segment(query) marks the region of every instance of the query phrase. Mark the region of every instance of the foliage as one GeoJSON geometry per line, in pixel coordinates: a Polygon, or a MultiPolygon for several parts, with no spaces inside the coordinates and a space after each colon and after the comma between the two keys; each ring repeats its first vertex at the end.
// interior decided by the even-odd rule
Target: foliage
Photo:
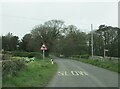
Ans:
{"type": "Polygon", "coordinates": [[[20,46],[21,50],[28,51],[28,52],[33,51],[33,42],[32,35],[30,34],[25,34],[24,37],[23,36],[21,43],[20,41],[20,46]]]}
{"type": "MultiPolygon", "coordinates": [[[[106,56],[117,57],[118,57],[118,32],[120,29],[116,27],[108,26],[104,25],[100,25],[99,28],[100,29],[95,30],[93,33],[93,41],[94,51],[94,55],[103,56],[104,56],[104,50],[106,49],[109,51],[106,52],[106,56]]],[[[90,42],[89,46],[89,50],[91,50],[91,36],[90,38],[91,34],[91,32],[88,36],[89,44],[90,42]]]]}
{"type": "Polygon", "coordinates": [[[2,60],[10,60],[11,56],[12,55],[6,54],[2,54],[2,60]]]}
{"type": "Polygon", "coordinates": [[[45,62],[46,64],[44,65],[47,65],[43,67],[42,64],[42,60],[38,59],[35,59],[35,61],[30,63],[28,63],[27,67],[21,71],[17,73],[17,75],[13,77],[4,77],[3,80],[3,88],[6,87],[44,87],[49,81],[53,76],[57,70],[57,66],[56,64],[52,65],[49,59],[48,61],[46,58],[45,62]],[[29,81],[30,80],[32,81],[29,81]]]}
{"type": "Polygon", "coordinates": [[[14,76],[18,73],[16,72],[19,71],[25,67],[25,61],[22,59],[18,60],[4,60],[2,63],[2,73],[3,77],[6,76],[14,76]]]}
{"type": "Polygon", "coordinates": [[[6,51],[7,56],[9,53],[9,55],[22,57],[26,57],[33,58],[31,57],[41,58],[42,57],[41,53],[37,52],[24,52],[20,51],[22,52],[16,51],[12,51],[7,53],[6,51]]]}
{"type": "Polygon", "coordinates": [[[10,33],[9,32],[6,36],[2,36],[2,40],[3,49],[6,51],[14,51],[18,50],[20,51],[35,52],[39,52],[41,47],[43,43],[47,46],[48,50],[45,52],[45,56],[48,56],[50,52],[55,55],[63,55],[67,57],[69,56],[76,55],[84,55],[88,54],[91,55],[91,35],[93,32],[93,51],[94,55],[99,56],[104,56],[104,51],[105,49],[109,50],[105,52],[106,54],[106,56],[114,57],[118,57],[118,48],[120,48],[118,44],[119,44],[118,38],[119,38],[118,32],[120,32],[120,28],[116,27],[109,26],[105,25],[100,25],[97,29],[92,32],[87,33],[80,31],[80,29],[73,25],[65,25],[65,23],[61,20],[49,20],[42,24],[35,26],[30,33],[24,35],[24,36],[21,41],[18,40],[18,36],[14,36],[10,33]]]}
{"type": "Polygon", "coordinates": [[[19,43],[18,36],[13,36],[12,33],[8,33],[6,36],[2,36],[2,48],[6,51],[13,51],[17,50],[17,46],[19,43]]]}
{"type": "Polygon", "coordinates": [[[69,25],[66,29],[66,35],[57,40],[56,41],[54,48],[55,53],[58,53],[63,55],[67,57],[69,56],[76,55],[80,55],[88,53],[87,52],[87,50],[86,50],[88,46],[87,47],[86,40],[87,40],[86,37],[86,33],[78,31],[80,30],[76,28],[78,27],[72,26],[74,25],[69,25]]]}
{"type": "Polygon", "coordinates": [[[73,55],[72,58],[80,58],[80,55],[73,55]]]}
{"type": "Polygon", "coordinates": [[[52,20],[45,22],[42,26],[42,24],[39,26],[37,26],[34,28],[33,29],[31,32],[32,35],[34,40],[38,40],[39,38],[39,43],[38,47],[40,50],[40,48],[43,43],[47,46],[48,50],[46,51],[47,55],[46,53],[47,57],[49,55],[49,51],[52,49],[55,39],[59,38],[60,35],[62,30],[63,30],[64,22],[60,20],[52,20]]]}
{"type": "Polygon", "coordinates": [[[91,56],[87,55],[80,55],[80,58],[90,59],[88,58],[91,56]]]}

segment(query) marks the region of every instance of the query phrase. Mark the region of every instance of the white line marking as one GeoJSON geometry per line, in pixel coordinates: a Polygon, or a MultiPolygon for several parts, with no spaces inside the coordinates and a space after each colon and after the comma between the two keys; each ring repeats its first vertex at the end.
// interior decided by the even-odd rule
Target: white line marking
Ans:
{"type": "Polygon", "coordinates": [[[80,74],[76,71],[71,71],[72,75],[77,76],[80,74]]]}
{"type": "Polygon", "coordinates": [[[67,72],[65,70],[65,76],[67,76],[67,72]]]}
{"type": "Polygon", "coordinates": [[[59,76],[63,76],[64,74],[64,73],[59,71],[58,74],[59,76]]]}
{"type": "Polygon", "coordinates": [[[88,76],[88,75],[85,71],[84,74],[88,76]]]}
{"type": "Polygon", "coordinates": [[[79,71],[77,72],[83,76],[84,75],[82,71],[79,71]]]}
{"type": "Polygon", "coordinates": [[[59,71],[58,74],[60,76],[72,76],[70,75],[76,76],[80,76],[78,75],[86,76],[84,75],[89,76],[87,75],[89,74],[84,71],[69,71],[71,72],[65,71],[59,71]]]}

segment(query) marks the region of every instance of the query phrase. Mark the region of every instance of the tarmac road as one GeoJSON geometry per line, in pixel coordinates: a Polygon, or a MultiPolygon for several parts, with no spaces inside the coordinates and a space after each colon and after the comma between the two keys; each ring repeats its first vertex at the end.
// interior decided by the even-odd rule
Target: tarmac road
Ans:
{"type": "Polygon", "coordinates": [[[56,74],[50,82],[47,87],[118,87],[118,73],[114,72],[101,68],[88,64],[83,63],[78,61],[66,59],[60,58],[54,58],[54,60],[58,65],[58,70],[56,74]]]}

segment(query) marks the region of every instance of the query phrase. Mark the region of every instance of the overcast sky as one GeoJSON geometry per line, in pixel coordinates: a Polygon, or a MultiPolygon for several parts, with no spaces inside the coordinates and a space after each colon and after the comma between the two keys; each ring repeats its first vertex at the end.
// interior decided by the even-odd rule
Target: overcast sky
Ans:
{"type": "Polygon", "coordinates": [[[9,32],[12,32],[14,36],[15,35],[18,35],[21,39],[26,33],[30,33],[30,32],[35,25],[42,24],[46,21],[54,19],[62,20],[64,21],[66,25],[68,25],[72,24],[78,27],[81,31],[88,32],[90,31],[90,24],[93,24],[94,29],[97,29],[99,25],[104,24],[116,27],[118,26],[118,2],[113,0],[114,2],[92,2],[57,2],[5,2],[1,4],[2,10],[1,12],[0,10],[0,19],[2,19],[1,24],[0,24],[2,27],[2,33],[3,35],[9,32]]]}

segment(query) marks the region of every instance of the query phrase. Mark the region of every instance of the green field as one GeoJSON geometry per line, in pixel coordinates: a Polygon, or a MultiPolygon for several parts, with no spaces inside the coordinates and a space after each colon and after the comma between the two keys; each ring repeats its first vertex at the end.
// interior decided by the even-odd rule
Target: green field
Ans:
{"type": "Polygon", "coordinates": [[[49,59],[45,59],[44,65],[43,66],[43,61],[39,59],[35,59],[35,61],[33,62],[28,63],[26,68],[18,72],[17,75],[12,77],[13,76],[8,76],[3,78],[3,87],[43,87],[47,85],[45,84],[48,84],[50,80],[56,72],[57,68],[57,65],[55,64],[51,64],[50,60],[49,59]]]}

